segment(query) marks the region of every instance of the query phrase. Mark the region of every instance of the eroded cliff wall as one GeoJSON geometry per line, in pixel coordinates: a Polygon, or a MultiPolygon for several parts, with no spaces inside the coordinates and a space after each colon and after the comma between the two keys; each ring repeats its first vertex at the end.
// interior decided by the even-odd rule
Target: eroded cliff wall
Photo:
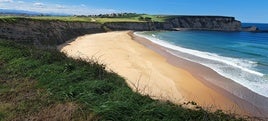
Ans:
{"type": "Polygon", "coordinates": [[[174,28],[179,28],[201,30],[207,30],[230,31],[241,31],[241,23],[232,17],[203,16],[174,16],[166,20],[166,22],[111,22],[102,24],[98,23],[88,22],[69,22],[53,20],[37,20],[22,18],[18,19],[15,21],[6,21],[0,20],[0,38],[10,40],[25,42],[33,43],[36,45],[46,45],[50,46],[57,45],[76,37],[86,34],[104,32],[110,30],[110,31],[119,30],[149,31],[154,30],[174,30],[174,28]]]}
{"type": "Polygon", "coordinates": [[[240,31],[241,29],[241,22],[234,19],[236,18],[232,17],[214,16],[176,16],[178,17],[174,17],[167,20],[167,22],[172,24],[173,28],[184,28],[202,30],[210,30],[227,31],[240,31]]]}
{"type": "Polygon", "coordinates": [[[122,22],[120,23],[116,22],[106,23],[104,25],[106,26],[112,30],[139,30],[143,31],[160,30],[173,30],[176,28],[192,30],[207,30],[226,31],[240,31],[241,29],[241,22],[236,20],[235,19],[234,17],[230,17],[212,16],[173,16],[175,17],[171,17],[164,22],[122,22]]]}
{"type": "Polygon", "coordinates": [[[24,19],[20,19],[12,22],[1,21],[0,24],[0,38],[6,39],[9,40],[13,40],[22,42],[33,43],[36,45],[57,45],[65,42],[66,41],[81,35],[86,34],[94,33],[103,32],[102,25],[97,23],[79,22],[66,22],[58,21],[50,20],[52,21],[44,20],[36,20],[24,19]]]}

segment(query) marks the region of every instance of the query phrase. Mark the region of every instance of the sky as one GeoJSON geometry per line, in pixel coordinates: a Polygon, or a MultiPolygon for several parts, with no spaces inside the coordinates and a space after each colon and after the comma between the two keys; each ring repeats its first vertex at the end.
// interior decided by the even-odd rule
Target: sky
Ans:
{"type": "Polygon", "coordinates": [[[213,15],[232,16],[239,20],[243,22],[268,23],[268,0],[0,0],[0,9],[6,9],[23,10],[39,12],[46,13],[60,13],[76,15],[85,15],[96,14],[113,13],[129,12],[140,13],[152,14],[183,15],[213,15]]]}

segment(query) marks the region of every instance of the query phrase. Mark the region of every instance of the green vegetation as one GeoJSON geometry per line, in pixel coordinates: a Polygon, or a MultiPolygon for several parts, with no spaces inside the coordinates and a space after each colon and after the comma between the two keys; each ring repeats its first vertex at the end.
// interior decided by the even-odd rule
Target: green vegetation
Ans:
{"type": "Polygon", "coordinates": [[[92,19],[93,18],[87,17],[83,17],[67,16],[34,16],[30,17],[18,16],[0,16],[0,21],[4,21],[3,22],[7,21],[7,22],[12,20],[15,21],[21,19],[39,20],[44,21],[57,21],[72,22],[93,22],[92,19]]]}
{"type": "Polygon", "coordinates": [[[12,16],[0,16],[0,22],[9,23],[15,22],[20,18],[22,17],[12,16]]]}
{"type": "Polygon", "coordinates": [[[100,23],[113,22],[149,22],[147,21],[152,22],[163,22],[169,17],[165,16],[150,15],[144,14],[137,14],[136,16],[122,17],[94,17],[93,19],[100,23]],[[144,19],[141,19],[142,18],[144,19]],[[146,18],[148,19],[145,19],[146,18]]]}
{"type": "Polygon", "coordinates": [[[86,17],[82,17],[66,16],[36,16],[32,17],[27,17],[27,18],[35,20],[53,20],[51,21],[55,20],[59,21],[72,22],[92,22],[92,18],[86,17]]]}
{"type": "Polygon", "coordinates": [[[127,15],[115,16],[117,15],[110,16],[106,15],[90,16],[33,16],[29,17],[23,16],[0,16],[0,21],[7,22],[13,21],[13,22],[19,19],[27,19],[36,20],[40,20],[47,21],[45,20],[56,21],[75,22],[92,22],[103,23],[101,24],[108,22],[148,22],[148,18],[150,21],[151,22],[163,22],[169,17],[167,16],[150,15],[144,14],[130,14],[132,15],[125,14],[127,15]],[[145,19],[139,19],[141,18],[147,18],[145,19]]]}
{"type": "Polygon", "coordinates": [[[152,21],[160,22],[164,22],[165,20],[169,18],[169,16],[156,15],[152,15],[144,14],[138,17],[148,18],[151,18],[152,21]]]}
{"type": "Polygon", "coordinates": [[[22,45],[0,40],[0,120],[112,120],[116,121],[120,120],[124,121],[145,120],[155,121],[160,120],[183,120],[181,121],[194,120],[202,121],[215,120],[225,121],[234,120],[244,120],[235,118],[233,114],[226,115],[221,111],[217,111],[213,113],[208,112],[198,106],[195,110],[183,108],[183,105],[176,105],[169,102],[154,100],[147,96],[143,96],[131,90],[120,76],[114,73],[105,71],[105,66],[90,60],[86,61],[70,59],[63,54],[55,50],[45,50],[37,49],[28,45],[22,45]]]}

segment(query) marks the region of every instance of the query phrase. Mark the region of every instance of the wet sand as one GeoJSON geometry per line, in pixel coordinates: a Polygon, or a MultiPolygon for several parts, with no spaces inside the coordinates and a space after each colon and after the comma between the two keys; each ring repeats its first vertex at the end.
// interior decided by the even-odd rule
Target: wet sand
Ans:
{"type": "MultiPolygon", "coordinates": [[[[112,32],[95,34],[78,37],[75,41],[69,42],[59,46],[59,50],[66,53],[69,56],[74,58],[95,59],[101,63],[107,65],[108,70],[113,71],[125,78],[127,83],[133,90],[150,96],[155,99],[168,100],[178,104],[189,101],[195,101],[200,105],[211,110],[220,109],[246,115],[253,109],[259,110],[260,109],[248,102],[248,100],[244,100],[227,91],[218,85],[227,86],[233,88],[246,89],[232,81],[220,76],[212,70],[195,63],[181,59],[166,52],[166,49],[147,40],[136,36],[130,31],[122,31],[120,32],[112,32]],[[213,82],[215,79],[224,81],[228,83],[221,83],[222,81],[213,82]]],[[[253,94],[255,98],[257,96],[253,94]]],[[[263,112],[262,110],[258,112],[263,112]]]]}
{"type": "MultiPolygon", "coordinates": [[[[268,120],[268,98],[267,98],[256,93],[237,83],[218,74],[218,73],[211,69],[200,64],[183,59],[173,55],[166,51],[166,50],[170,50],[166,48],[141,37],[132,34],[130,34],[133,38],[133,39],[141,44],[167,58],[167,62],[175,66],[183,69],[191,73],[194,77],[200,81],[205,85],[224,96],[229,98],[233,102],[238,106],[236,107],[231,108],[231,112],[238,113],[239,115],[239,111],[237,111],[237,107],[243,110],[247,113],[241,115],[245,115],[263,118],[267,120],[268,120]]],[[[196,100],[195,99],[194,95],[189,95],[188,99],[196,100]]],[[[198,90],[191,90],[193,92],[198,90]]]]}

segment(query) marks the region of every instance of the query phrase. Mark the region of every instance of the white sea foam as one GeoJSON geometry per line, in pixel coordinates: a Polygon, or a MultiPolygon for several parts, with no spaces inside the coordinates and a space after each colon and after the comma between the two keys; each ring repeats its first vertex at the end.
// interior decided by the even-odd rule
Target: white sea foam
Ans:
{"type": "Polygon", "coordinates": [[[148,36],[140,34],[139,34],[136,32],[135,34],[139,36],[143,37],[150,40],[155,43],[170,49],[176,50],[185,53],[190,54],[195,56],[212,60],[222,62],[229,65],[239,68],[250,73],[255,74],[259,76],[263,76],[265,75],[261,73],[253,70],[248,69],[251,68],[255,66],[257,62],[250,61],[248,60],[233,58],[220,56],[216,54],[212,53],[204,52],[201,51],[184,48],[174,45],[159,39],[153,37],[148,36]]]}
{"type": "Polygon", "coordinates": [[[234,81],[250,89],[255,92],[264,96],[268,97],[268,81],[265,79],[264,74],[254,70],[253,69],[257,64],[257,62],[252,61],[243,59],[227,57],[221,56],[217,54],[214,53],[204,52],[196,50],[189,49],[174,45],[163,40],[158,39],[155,35],[150,35],[152,36],[142,34],[142,33],[135,32],[134,34],[145,38],[157,44],[175,51],[168,51],[172,54],[176,56],[180,56],[180,57],[203,65],[208,67],[212,69],[221,75],[234,81]],[[187,54],[192,56],[183,56],[176,53],[176,51],[187,54]]]}

